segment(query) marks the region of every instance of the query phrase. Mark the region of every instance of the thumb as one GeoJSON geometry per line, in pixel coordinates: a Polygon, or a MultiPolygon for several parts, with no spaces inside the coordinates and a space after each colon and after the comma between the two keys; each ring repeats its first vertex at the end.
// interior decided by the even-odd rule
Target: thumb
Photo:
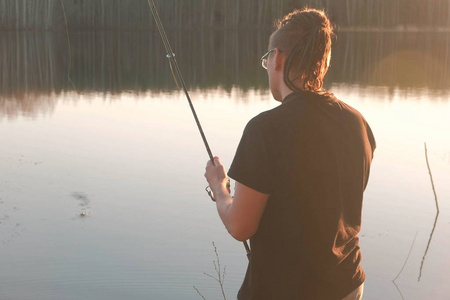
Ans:
{"type": "Polygon", "coordinates": [[[216,166],[221,164],[220,158],[217,156],[215,156],[214,159],[214,165],[216,166]]]}

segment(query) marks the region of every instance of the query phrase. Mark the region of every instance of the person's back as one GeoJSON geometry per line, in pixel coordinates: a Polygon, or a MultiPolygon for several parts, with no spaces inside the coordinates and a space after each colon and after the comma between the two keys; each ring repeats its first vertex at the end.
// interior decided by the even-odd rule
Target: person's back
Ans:
{"type": "Polygon", "coordinates": [[[255,117],[247,126],[229,173],[230,177],[255,189],[271,195],[256,233],[251,239],[252,257],[246,278],[239,295],[239,299],[297,299],[300,295],[306,299],[341,299],[364,282],[365,275],[360,266],[361,259],[358,236],[361,224],[362,195],[367,182],[372,155],[375,144],[371,131],[364,119],[357,111],[331,96],[322,96],[307,92],[299,92],[288,95],[279,107],[255,117]]]}

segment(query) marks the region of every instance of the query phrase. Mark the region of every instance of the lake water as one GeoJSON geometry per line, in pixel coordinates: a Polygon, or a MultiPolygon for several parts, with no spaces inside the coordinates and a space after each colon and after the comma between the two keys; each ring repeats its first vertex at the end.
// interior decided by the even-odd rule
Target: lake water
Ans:
{"type": "MultiPolygon", "coordinates": [[[[0,299],[201,299],[194,286],[208,299],[221,299],[220,286],[210,275],[216,276],[213,263],[216,258],[212,242],[216,245],[222,268],[226,266],[225,291],[229,299],[234,299],[245,273],[247,261],[243,245],[228,235],[205,191],[204,167],[208,158],[184,95],[175,88],[157,36],[83,34],[71,36],[72,58],[68,57],[65,36],[30,34],[1,36],[0,158],[0,299]]],[[[449,34],[346,34],[342,33],[337,42],[327,86],[335,95],[362,112],[374,131],[378,143],[365,196],[361,240],[364,268],[367,274],[364,299],[448,299],[450,292],[450,133],[449,34]],[[438,216],[425,154],[425,142],[440,212],[438,216]]],[[[176,35],[175,45],[181,46],[179,61],[191,91],[191,97],[213,153],[220,156],[226,166],[230,165],[243,129],[248,120],[260,112],[277,106],[266,87],[265,71],[259,66],[259,58],[265,49],[265,32],[243,37],[227,34],[213,36],[221,46],[210,42],[210,36],[202,36],[200,45],[193,46],[187,37],[176,35]]]]}

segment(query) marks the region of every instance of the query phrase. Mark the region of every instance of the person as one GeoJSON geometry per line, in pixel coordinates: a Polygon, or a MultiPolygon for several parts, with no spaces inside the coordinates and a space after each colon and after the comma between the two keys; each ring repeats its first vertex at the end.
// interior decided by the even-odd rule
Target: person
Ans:
{"type": "Polygon", "coordinates": [[[374,137],[368,123],[358,111],[337,98],[331,93],[323,89],[323,79],[329,67],[331,52],[332,26],[324,10],[306,8],[292,12],[276,22],[276,30],[270,35],[268,51],[261,59],[263,67],[267,69],[270,90],[275,100],[282,102],[276,108],[262,113],[250,120],[245,129],[228,173],[229,177],[235,181],[234,197],[230,193],[226,171],[218,157],[207,163],[205,175],[215,199],[219,215],[229,233],[240,242],[250,239],[251,254],[244,281],[238,293],[238,299],[361,299],[365,274],[361,266],[361,253],[358,235],[360,231],[363,196],[368,180],[371,163],[376,145],[374,137]]]}

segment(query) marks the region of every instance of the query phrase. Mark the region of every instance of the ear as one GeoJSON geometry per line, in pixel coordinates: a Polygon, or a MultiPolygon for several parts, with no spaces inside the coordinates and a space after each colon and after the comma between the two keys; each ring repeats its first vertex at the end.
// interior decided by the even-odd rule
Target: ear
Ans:
{"type": "Polygon", "coordinates": [[[276,49],[274,52],[274,69],[277,71],[283,71],[284,67],[285,57],[284,53],[282,52],[277,48],[276,49]]]}

